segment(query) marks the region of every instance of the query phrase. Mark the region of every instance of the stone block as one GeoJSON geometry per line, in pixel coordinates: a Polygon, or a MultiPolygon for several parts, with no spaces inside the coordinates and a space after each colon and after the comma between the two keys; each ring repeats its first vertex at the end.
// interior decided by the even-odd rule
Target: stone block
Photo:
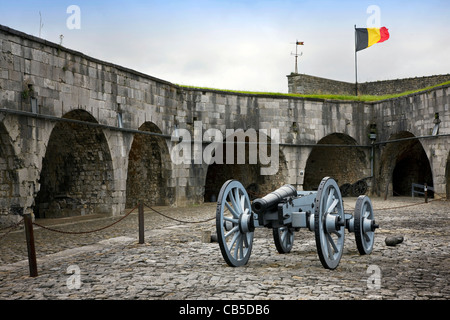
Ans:
{"type": "Polygon", "coordinates": [[[30,74],[37,76],[41,76],[41,63],[35,60],[31,60],[30,70],[30,74]]]}
{"type": "Polygon", "coordinates": [[[0,73],[0,78],[3,79],[9,80],[9,71],[7,70],[1,70],[0,73]]]}

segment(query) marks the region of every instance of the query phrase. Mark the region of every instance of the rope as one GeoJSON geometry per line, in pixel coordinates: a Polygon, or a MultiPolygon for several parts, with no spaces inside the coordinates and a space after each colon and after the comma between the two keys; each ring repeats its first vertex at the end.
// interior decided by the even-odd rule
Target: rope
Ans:
{"type": "MultiPolygon", "coordinates": [[[[428,203],[422,202],[421,203],[417,203],[405,205],[396,207],[384,208],[374,208],[374,210],[391,210],[403,208],[408,207],[421,205],[426,204],[428,203]]],[[[429,202],[431,202],[430,200],[429,202]]]]}
{"type": "Polygon", "coordinates": [[[10,232],[21,224],[24,220],[23,218],[18,222],[16,223],[11,226],[0,229],[0,230],[4,230],[9,229],[7,232],[0,237],[0,241],[7,236],[10,232]]]}
{"type": "MultiPolygon", "coordinates": [[[[126,214],[122,217],[114,222],[106,226],[97,229],[86,231],[80,231],[76,232],[72,231],[64,231],[45,226],[40,224],[36,222],[33,222],[33,225],[49,231],[65,234],[79,235],[80,234],[87,234],[96,232],[101,231],[110,227],[120,222],[130,215],[132,212],[138,208],[138,206],[136,206],[126,214]]],[[[216,217],[201,221],[185,221],[174,218],[166,215],[160,212],[145,204],[144,205],[151,210],[164,217],[182,223],[203,223],[208,222],[216,218],[216,217]]],[[[0,241],[1,240],[6,237],[11,231],[22,223],[24,219],[11,226],[1,229],[2,230],[10,229],[4,234],[0,237],[0,241]]]]}
{"type": "Polygon", "coordinates": [[[2,228],[0,228],[0,232],[1,231],[9,229],[14,228],[21,224],[24,219],[22,218],[21,220],[16,223],[13,224],[9,226],[2,228]]]}
{"type": "Polygon", "coordinates": [[[138,208],[138,206],[137,206],[131,210],[125,215],[116,221],[112,223],[109,225],[94,230],[86,231],[75,232],[67,231],[63,231],[44,226],[39,224],[35,222],[33,222],[33,224],[44,229],[55,232],[66,234],[86,234],[100,231],[110,227],[116,224],[124,219],[130,215],[134,210],[138,208]]]}
{"type": "Polygon", "coordinates": [[[210,221],[216,219],[216,217],[211,218],[206,220],[200,221],[185,221],[174,218],[166,215],[156,210],[144,203],[145,206],[156,213],[164,217],[181,223],[185,223],[189,224],[189,223],[193,224],[209,222],[210,221]]]}
{"type": "MultiPolygon", "coordinates": [[[[422,205],[428,203],[422,202],[418,203],[416,203],[399,206],[395,207],[379,208],[373,208],[373,211],[386,210],[392,210],[404,208],[409,207],[422,205]]],[[[350,207],[350,209],[346,209],[343,211],[347,210],[346,214],[347,213],[352,213],[348,211],[350,210],[354,210],[355,208],[350,207]]],[[[432,201],[428,201],[430,202],[434,201],[433,199],[432,201]]]]}
{"type": "MultiPolygon", "coordinates": [[[[64,231],[55,229],[50,227],[44,226],[35,222],[32,223],[37,226],[46,230],[64,234],[87,234],[97,232],[109,228],[123,220],[131,214],[135,210],[139,207],[137,205],[125,215],[116,221],[108,225],[94,230],[74,232],[72,231],[64,231]]],[[[143,205],[154,212],[166,218],[176,221],[180,223],[191,224],[196,224],[205,223],[216,219],[216,216],[205,220],[197,221],[189,221],[177,219],[164,214],[144,203],[143,205]]],[[[391,210],[421,205],[426,204],[427,203],[416,203],[396,207],[384,208],[373,208],[373,210],[391,210]]],[[[21,224],[25,220],[23,219],[13,225],[0,230],[3,230],[10,229],[0,237],[0,241],[7,236],[10,232],[21,224]]],[[[355,210],[352,208],[344,210],[345,213],[352,213],[348,210],[355,210]]]]}

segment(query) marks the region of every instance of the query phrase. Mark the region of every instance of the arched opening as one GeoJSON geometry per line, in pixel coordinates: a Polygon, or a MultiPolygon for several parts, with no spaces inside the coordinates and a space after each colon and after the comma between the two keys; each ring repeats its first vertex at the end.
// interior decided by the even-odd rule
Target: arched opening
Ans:
{"type": "MultiPolygon", "coordinates": [[[[392,181],[392,192],[390,192],[389,184],[384,185],[386,189],[392,196],[411,196],[412,184],[419,184],[424,185],[425,183],[429,186],[433,187],[433,179],[431,167],[425,151],[422,145],[418,139],[414,139],[414,135],[408,131],[403,131],[391,136],[389,140],[407,139],[408,140],[394,142],[387,144],[384,150],[381,159],[381,178],[385,181],[392,181]]],[[[433,197],[433,192],[429,191],[428,196],[433,197]]]]}
{"type": "MultiPolygon", "coordinates": [[[[135,134],[129,155],[126,189],[126,207],[130,208],[136,206],[141,199],[148,205],[167,205],[173,203],[174,199],[174,189],[168,187],[168,180],[170,176],[170,157],[165,140],[161,137],[143,134],[135,134]]],[[[160,129],[153,123],[147,122],[140,126],[139,130],[157,133],[161,133],[160,129]]]]}
{"type": "MultiPolygon", "coordinates": [[[[304,185],[303,186],[304,190],[316,190],[324,177],[329,176],[336,180],[339,186],[351,185],[364,178],[368,177],[370,165],[365,153],[361,148],[353,147],[328,146],[322,147],[313,147],[307,161],[305,171],[304,185]]],[[[319,140],[318,145],[357,145],[356,141],[348,135],[340,133],[333,133],[319,140]]]]}
{"type": "MultiPolygon", "coordinates": [[[[401,154],[399,154],[393,172],[392,180],[393,188],[393,196],[410,196],[411,194],[412,184],[415,183],[424,185],[425,183],[429,186],[433,186],[433,182],[432,173],[428,158],[419,141],[415,141],[415,143],[411,143],[411,146],[401,154]]],[[[432,196],[432,192],[430,191],[427,196],[432,196]]]]}
{"type": "MultiPolygon", "coordinates": [[[[0,123],[0,217],[5,217],[10,214],[22,214],[23,209],[20,207],[19,203],[20,197],[17,170],[20,166],[20,162],[15,155],[10,139],[9,135],[3,123],[0,123]]],[[[0,225],[3,224],[0,220],[0,225]]]]}
{"type": "MultiPolygon", "coordinates": [[[[96,127],[77,123],[65,122],[57,122],[50,136],[40,175],[40,189],[36,197],[34,211],[37,218],[54,218],[99,213],[110,213],[112,202],[113,180],[113,169],[111,157],[106,138],[102,130],[96,127]]],[[[63,118],[95,123],[95,118],[84,110],[74,110],[66,114],[63,118]]]]}
{"type": "MultiPolygon", "coordinates": [[[[249,129],[246,132],[240,131],[235,132],[232,136],[228,137],[222,145],[223,157],[222,164],[214,163],[208,166],[205,182],[204,202],[215,202],[222,186],[227,180],[232,179],[240,181],[247,191],[251,199],[260,197],[286,184],[287,170],[287,165],[283,153],[279,150],[277,159],[273,159],[272,154],[272,147],[270,137],[255,131],[253,135],[249,136],[249,129]],[[262,169],[271,167],[278,166],[278,171],[273,174],[262,174],[262,169]],[[231,155],[227,153],[227,141],[231,141],[233,137],[233,146],[234,150],[231,155]],[[267,149],[260,148],[260,143],[266,144],[267,149]],[[261,158],[265,159],[262,165],[261,158]],[[242,142],[246,141],[245,146],[242,142]],[[274,164],[277,160],[278,163],[274,164]]],[[[277,148],[280,146],[274,144],[277,148]]]]}

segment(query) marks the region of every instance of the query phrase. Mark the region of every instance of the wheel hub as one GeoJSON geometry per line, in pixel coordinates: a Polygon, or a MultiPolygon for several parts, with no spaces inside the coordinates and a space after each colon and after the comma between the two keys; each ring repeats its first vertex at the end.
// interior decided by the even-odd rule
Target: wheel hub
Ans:
{"type": "Polygon", "coordinates": [[[239,229],[241,233],[246,233],[253,232],[255,229],[253,221],[253,217],[252,214],[247,212],[248,213],[243,213],[239,218],[239,229]]]}

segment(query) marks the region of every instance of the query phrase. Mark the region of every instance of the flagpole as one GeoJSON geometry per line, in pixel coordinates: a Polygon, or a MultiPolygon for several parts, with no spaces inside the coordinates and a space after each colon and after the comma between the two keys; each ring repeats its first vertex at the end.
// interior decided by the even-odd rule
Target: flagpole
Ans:
{"type": "Polygon", "coordinates": [[[358,85],[357,68],[357,49],[356,51],[357,42],[356,25],[354,25],[355,31],[355,93],[357,97],[358,95],[358,85]]]}
{"type": "Polygon", "coordinates": [[[296,40],[296,47],[295,62],[295,73],[298,74],[298,61],[297,63],[298,56],[297,52],[298,44],[298,40],[296,40]]]}
{"type": "MultiPolygon", "coordinates": [[[[295,61],[295,74],[298,74],[298,45],[304,45],[304,41],[300,42],[297,40],[296,39],[295,46],[296,44],[295,61]]],[[[291,55],[293,55],[295,54],[291,52],[291,55]]],[[[299,55],[302,56],[303,52],[299,55]]]]}

